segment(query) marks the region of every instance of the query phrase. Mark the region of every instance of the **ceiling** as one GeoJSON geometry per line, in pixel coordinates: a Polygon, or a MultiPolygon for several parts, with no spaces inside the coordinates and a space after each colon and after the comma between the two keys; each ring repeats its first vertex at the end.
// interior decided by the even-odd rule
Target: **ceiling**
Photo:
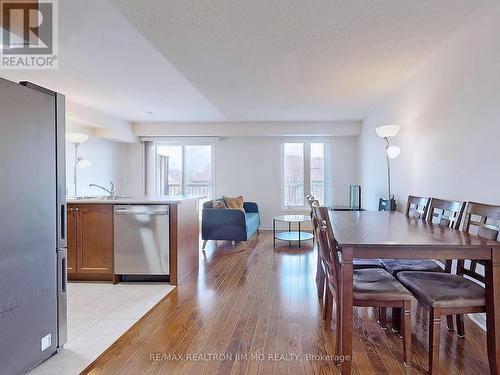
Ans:
{"type": "Polygon", "coordinates": [[[59,70],[0,70],[0,76],[17,81],[28,80],[66,95],[70,100],[130,121],[135,120],[150,121],[154,120],[189,121],[210,119],[214,121],[224,120],[224,116],[201,94],[131,25],[129,21],[106,0],[59,0],[59,70]]]}
{"type": "Polygon", "coordinates": [[[1,71],[1,76],[17,80],[27,79],[67,94],[71,100],[131,121],[201,122],[240,121],[323,121],[363,119],[375,105],[389,94],[454,30],[481,6],[493,2],[489,0],[242,0],[201,1],[197,0],[88,0],[65,0],[59,2],[60,52],[59,69],[55,71],[1,71]]]}

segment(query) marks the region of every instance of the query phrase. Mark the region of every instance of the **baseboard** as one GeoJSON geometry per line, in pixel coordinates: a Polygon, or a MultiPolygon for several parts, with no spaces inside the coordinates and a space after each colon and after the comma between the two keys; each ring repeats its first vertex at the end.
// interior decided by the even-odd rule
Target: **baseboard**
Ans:
{"type": "Polygon", "coordinates": [[[68,281],[113,281],[113,274],[105,273],[68,273],[68,281]]]}

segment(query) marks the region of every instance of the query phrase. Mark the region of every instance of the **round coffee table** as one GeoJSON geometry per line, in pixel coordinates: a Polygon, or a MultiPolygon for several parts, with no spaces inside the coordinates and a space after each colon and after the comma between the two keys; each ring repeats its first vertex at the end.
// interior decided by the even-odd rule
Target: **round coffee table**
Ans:
{"type": "Polygon", "coordinates": [[[301,241],[313,240],[314,243],[314,237],[312,233],[301,231],[301,222],[310,222],[311,220],[310,216],[306,215],[282,215],[273,217],[273,245],[275,248],[276,240],[288,241],[290,247],[292,241],[298,241],[299,248],[301,244],[301,241]],[[288,231],[276,232],[276,222],[284,222],[288,223],[288,231]],[[292,223],[298,223],[298,231],[292,231],[292,223]]]}

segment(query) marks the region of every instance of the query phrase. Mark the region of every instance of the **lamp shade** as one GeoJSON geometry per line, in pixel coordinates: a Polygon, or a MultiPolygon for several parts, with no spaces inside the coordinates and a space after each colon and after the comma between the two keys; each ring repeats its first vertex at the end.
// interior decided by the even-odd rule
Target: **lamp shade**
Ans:
{"type": "Polygon", "coordinates": [[[399,133],[400,127],[399,125],[385,125],[376,128],[376,132],[379,137],[384,138],[390,138],[395,136],[399,133]]]}
{"type": "Polygon", "coordinates": [[[76,164],[80,169],[85,169],[91,166],[92,162],[88,160],[83,158],[79,158],[76,164]]]}
{"type": "Polygon", "coordinates": [[[72,143],[80,144],[81,143],[85,142],[89,137],[88,135],[80,133],[67,133],[66,136],[67,139],[72,143]]]}
{"type": "Polygon", "coordinates": [[[396,146],[391,146],[387,148],[387,155],[390,159],[394,159],[398,157],[400,154],[400,147],[396,146]]]}

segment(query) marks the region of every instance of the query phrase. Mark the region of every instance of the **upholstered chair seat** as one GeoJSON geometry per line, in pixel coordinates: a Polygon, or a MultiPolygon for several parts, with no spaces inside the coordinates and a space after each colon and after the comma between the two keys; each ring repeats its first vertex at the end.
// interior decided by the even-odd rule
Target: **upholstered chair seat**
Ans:
{"type": "Polygon", "coordinates": [[[424,305],[435,308],[451,308],[464,307],[485,306],[485,289],[476,283],[459,275],[445,273],[427,272],[400,272],[397,277],[403,285],[414,294],[417,299],[424,305]]]}
{"type": "Polygon", "coordinates": [[[355,269],[376,268],[382,268],[382,265],[378,259],[354,259],[353,262],[353,268],[355,269]]]}
{"type": "Polygon", "coordinates": [[[443,272],[443,269],[435,262],[431,260],[427,259],[379,259],[380,262],[384,268],[386,270],[394,276],[398,276],[396,275],[400,272],[407,271],[415,271],[438,272],[443,272]]]}
{"type": "Polygon", "coordinates": [[[380,300],[384,301],[405,300],[411,301],[412,303],[416,302],[410,291],[409,291],[390,274],[382,268],[373,268],[371,269],[362,269],[353,271],[353,298],[356,300],[380,300]]]}

